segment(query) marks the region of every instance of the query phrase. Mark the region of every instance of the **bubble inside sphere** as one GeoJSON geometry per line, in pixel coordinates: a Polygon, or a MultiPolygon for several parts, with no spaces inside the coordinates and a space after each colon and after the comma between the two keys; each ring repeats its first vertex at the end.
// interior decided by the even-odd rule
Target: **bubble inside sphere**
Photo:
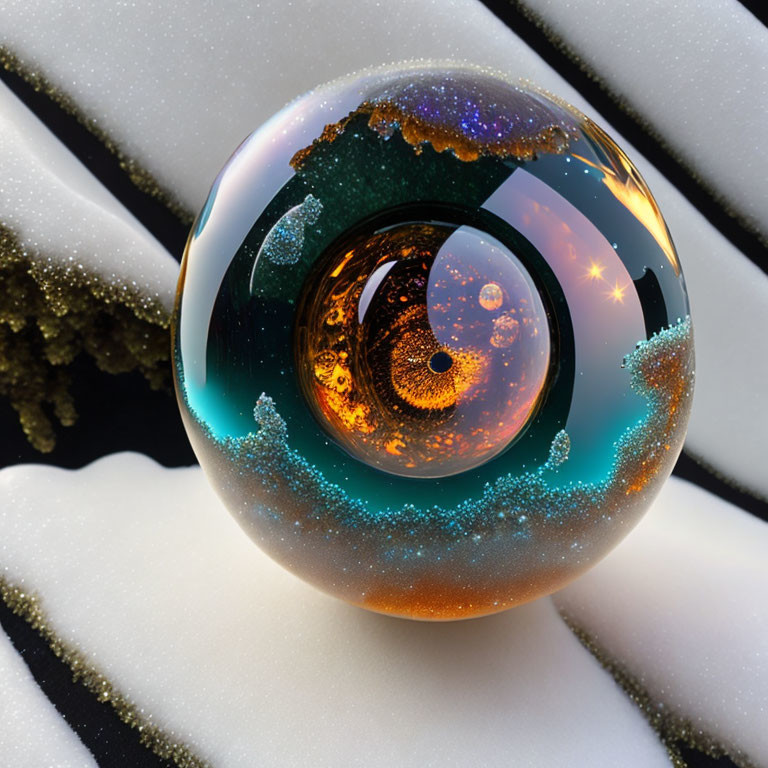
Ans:
{"type": "Polygon", "coordinates": [[[421,619],[467,618],[499,611],[557,590],[606,555],[640,519],[670,472],[682,446],[692,398],[694,357],[687,296],[678,258],[657,204],[634,165],[609,136],[587,117],[552,95],[467,66],[411,65],[367,72],[323,86],[293,102],[245,140],[218,176],[187,243],[172,327],[175,382],[184,423],[201,465],[239,524],[270,556],[313,585],[352,603],[380,612],[421,619]]]}
{"type": "Polygon", "coordinates": [[[492,311],[501,308],[503,301],[503,292],[499,285],[495,283],[487,283],[481,288],[479,293],[478,302],[482,308],[488,311],[492,311]]]}

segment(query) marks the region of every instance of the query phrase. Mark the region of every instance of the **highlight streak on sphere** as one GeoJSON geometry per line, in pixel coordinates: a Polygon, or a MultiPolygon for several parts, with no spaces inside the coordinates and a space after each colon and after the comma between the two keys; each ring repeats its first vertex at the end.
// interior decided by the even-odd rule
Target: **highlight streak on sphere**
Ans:
{"type": "Polygon", "coordinates": [[[623,538],[646,510],[674,465],[685,435],[693,386],[693,344],[685,286],[675,250],[657,204],[631,161],[601,128],[558,98],[475,68],[418,65],[368,71],[321,87],[290,104],[242,143],[216,180],[186,246],[172,331],[177,395],[190,440],[208,477],[244,530],[272,557],[318,588],[372,610],[420,619],[456,619],[492,613],[552,592],[588,569],[623,538]]]}

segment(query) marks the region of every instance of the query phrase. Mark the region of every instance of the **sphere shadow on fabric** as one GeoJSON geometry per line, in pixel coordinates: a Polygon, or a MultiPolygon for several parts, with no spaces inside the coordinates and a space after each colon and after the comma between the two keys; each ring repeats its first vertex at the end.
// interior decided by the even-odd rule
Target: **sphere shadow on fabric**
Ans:
{"type": "Polygon", "coordinates": [[[200,463],[231,512],[259,546],[297,575],[344,600],[380,612],[421,619],[455,619],[492,613],[554,591],[596,563],[631,530],[657,493],[681,450],[692,399],[693,343],[685,284],[670,235],[649,189],[623,151],[592,121],[556,97],[476,68],[406,64],[401,68],[369,71],[327,85],[296,100],[244,141],[217,178],[188,239],[173,325],[174,370],[181,413],[200,463]]]}

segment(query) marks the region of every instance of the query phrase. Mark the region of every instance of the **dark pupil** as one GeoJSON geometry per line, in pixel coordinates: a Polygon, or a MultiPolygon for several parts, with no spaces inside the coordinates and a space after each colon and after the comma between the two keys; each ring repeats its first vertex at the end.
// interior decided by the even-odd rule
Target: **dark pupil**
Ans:
{"type": "Polygon", "coordinates": [[[435,373],[445,373],[451,368],[453,361],[450,355],[442,350],[434,354],[430,359],[428,365],[431,371],[435,373]]]}

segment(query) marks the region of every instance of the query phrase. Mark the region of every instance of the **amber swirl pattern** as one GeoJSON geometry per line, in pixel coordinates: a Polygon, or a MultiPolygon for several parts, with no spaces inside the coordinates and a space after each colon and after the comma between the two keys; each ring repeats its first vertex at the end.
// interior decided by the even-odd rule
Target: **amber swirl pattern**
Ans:
{"type": "Polygon", "coordinates": [[[246,140],[221,172],[190,236],[182,270],[173,329],[176,383],[184,421],[202,466],[241,526],[274,558],[321,589],[373,610],[422,619],[454,619],[491,613],[554,591],[604,556],[637,522],[667,477],[682,446],[693,389],[693,345],[686,292],[677,255],[658,206],[631,161],[597,125],[554,97],[477,69],[422,66],[363,73],[314,91],[291,104],[246,140]]]}
{"type": "Polygon", "coordinates": [[[541,399],[550,363],[549,329],[542,299],[521,264],[499,243],[469,227],[456,228],[432,223],[408,223],[371,235],[360,235],[344,242],[329,259],[320,260],[325,272],[309,277],[297,311],[296,368],[306,399],[321,424],[353,455],[385,471],[416,477],[437,477],[463,471],[500,453],[524,429],[541,399]]]}

